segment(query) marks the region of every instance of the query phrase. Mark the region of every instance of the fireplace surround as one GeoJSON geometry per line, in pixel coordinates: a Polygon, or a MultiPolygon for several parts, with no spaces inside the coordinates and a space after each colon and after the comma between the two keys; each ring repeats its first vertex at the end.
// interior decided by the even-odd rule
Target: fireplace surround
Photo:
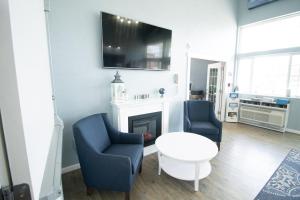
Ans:
{"type": "Polygon", "coordinates": [[[128,119],[128,125],[129,133],[139,134],[143,134],[144,136],[144,146],[148,146],[154,144],[156,138],[160,136],[161,134],[161,123],[162,113],[161,111],[159,112],[149,113],[140,115],[132,116],[131,115],[128,119]]]}
{"type": "MultiPolygon", "coordinates": [[[[168,133],[169,119],[169,103],[167,99],[163,98],[149,98],[151,99],[139,100],[130,100],[119,102],[111,102],[112,108],[112,116],[113,126],[122,132],[128,133],[133,132],[142,132],[148,129],[153,129],[152,126],[157,125],[155,134],[157,134],[156,137],[164,133],[168,133]],[[148,124],[144,116],[149,116],[156,115],[156,113],[160,113],[160,120],[156,121],[148,119],[148,124]],[[138,116],[139,116],[144,120],[134,120],[138,128],[134,130],[130,128],[132,121],[131,120],[138,116]]],[[[144,155],[148,155],[157,151],[157,150],[154,144],[155,140],[152,135],[152,134],[146,131],[147,132],[142,134],[144,134],[145,142],[144,155]]]]}

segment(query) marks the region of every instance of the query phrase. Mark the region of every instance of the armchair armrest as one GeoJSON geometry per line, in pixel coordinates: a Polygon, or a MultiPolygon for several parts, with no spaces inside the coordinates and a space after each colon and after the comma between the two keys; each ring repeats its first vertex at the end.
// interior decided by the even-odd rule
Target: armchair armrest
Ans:
{"type": "Polygon", "coordinates": [[[112,126],[109,122],[106,114],[102,114],[103,118],[104,119],[107,130],[110,134],[110,138],[113,143],[124,144],[143,144],[144,140],[143,139],[143,135],[139,134],[124,133],[120,132],[113,127],[112,126]]]}
{"type": "Polygon", "coordinates": [[[188,106],[189,102],[187,101],[185,101],[184,104],[184,120],[183,118],[184,124],[183,122],[184,127],[183,127],[185,132],[189,132],[191,129],[191,122],[189,118],[188,106]]]}
{"type": "Polygon", "coordinates": [[[211,120],[215,126],[219,127],[217,128],[222,128],[222,122],[218,120],[214,115],[213,117],[212,115],[211,120]]]}
{"type": "Polygon", "coordinates": [[[217,119],[215,114],[214,107],[213,103],[211,102],[209,102],[209,116],[210,120],[214,125],[220,129],[222,129],[222,122],[217,119]]]}
{"type": "Polygon", "coordinates": [[[210,119],[214,125],[218,128],[219,128],[219,135],[218,142],[220,142],[222,138],[222,122],[217,119],[214,113],[212,114],[214,115],[211,115],[210,119]]]}
{"type": "Polygon", "coordinates": [[[85,162],[83,162],[83,173],[85,177],[85,180],[88,186],[94,187],[111,188],[115,188],[117,191],[121,187],[130,187],[130,183],[132,174],[132,166],[129,157],[119,155],[91,153],[86,154],[85,162]]]}
{"type": "Polygon", "coordinates": [[[191,127],[191,122],[188,117],[189,116],[184,116],[184,131],[188,131],[186,132],[190,131],[191,127]]]}
{"type": "Polygon", "coordinates": [[[142,134],[128,133],[124,133],[120,132],[119,135],[119,143],[124,144],[144,144],[143,134],[142,136],[142,134]]]}

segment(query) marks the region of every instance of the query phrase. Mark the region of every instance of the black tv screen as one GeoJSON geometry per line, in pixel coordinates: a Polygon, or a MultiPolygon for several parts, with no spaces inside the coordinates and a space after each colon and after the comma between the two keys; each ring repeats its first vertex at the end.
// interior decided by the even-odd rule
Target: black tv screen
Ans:
{"type": "Polygon", "coordinates": [[[170,55],[172,31],[167,29],[155,26],[131,19],[128,18],[101,12],[102,26],[102,42],[103,64],[104,68],[140,69],[151,70],[169,70],[170,66],[170,55]]]}

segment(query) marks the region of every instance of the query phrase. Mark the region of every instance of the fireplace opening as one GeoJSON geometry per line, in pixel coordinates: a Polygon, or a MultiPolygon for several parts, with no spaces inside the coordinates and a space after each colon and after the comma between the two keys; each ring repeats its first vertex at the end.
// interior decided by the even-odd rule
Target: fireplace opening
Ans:
{"type": "Polygon", "coordinates": [[[153,113],[145,114],[133,116],[128,117],[128,127],[129,133],[142,134],[143,134],[144,138],[144,146],[148,146],[154,144],[156,138],[160,136],[161,134],[162,124],[161,126],[162,120],[162,112],[155,112],[153,113]]]}

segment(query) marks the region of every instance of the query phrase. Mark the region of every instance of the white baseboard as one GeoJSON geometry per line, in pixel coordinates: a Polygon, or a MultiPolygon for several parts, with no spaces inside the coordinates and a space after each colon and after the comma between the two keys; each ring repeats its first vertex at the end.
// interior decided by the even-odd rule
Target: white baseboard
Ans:
{"type": "MultiPolygon", "coordinates": [[[[75,170],[80,169],[80,164],[78,163],[67,167],[64,167],[62,170],[62,174],[64,174],[75,170]]],[[[146,156],[157,152],[157,147],[156,149],[155,145],[151,145],[144,148],[144,156],[146,156]]]]}
{"type": "Polygon", "coordinates": [[[64,168],[62,170],[62,174],[64,174],[75,170],[80,169],[80,164],[78,163],[64,168]]]}
{"type": "Polygon", "coordinates": [[[154,145],[150,145],[146,147],[144,147],[144,156],[148,156],[149,155],[157,152],[158,151],[155,145],[153,144],[154,145]]]}
{"type": "Polygon", "coordinates": [[[296,134],[300,134],[300,131],[299,130],[291,129],[286,129],[286,132],[295,133],[296,134]]]}

